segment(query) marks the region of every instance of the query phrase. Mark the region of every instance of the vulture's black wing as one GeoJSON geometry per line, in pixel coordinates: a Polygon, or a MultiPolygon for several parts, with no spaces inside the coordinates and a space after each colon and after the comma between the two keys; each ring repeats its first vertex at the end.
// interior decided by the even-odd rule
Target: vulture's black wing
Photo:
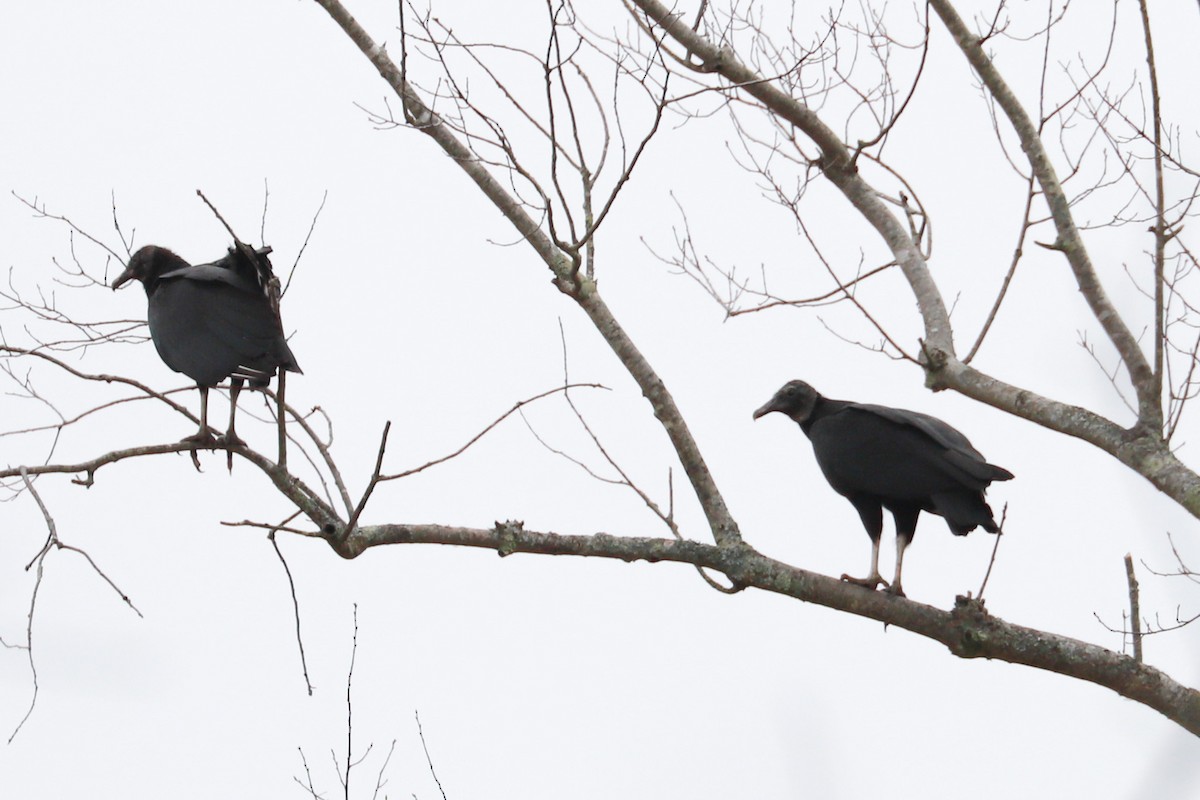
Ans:
{"type": "Polygon", "coordinates": [[[1001,467],[987,463],[984,458],[961,432],[938,418],[918,412],[871,404],[852,403],[851,407],[869,412],[898,425],[905,426],[920,432],[946,451],[941,455],[945,460],[985,486],[992,481],[1010,480],[1014,477],[1012,473],[1001,467]]]}
{"type": "Polygon", "coordinates": [[[148,316],[155,344],[162,358],[173,370],[184,373],[203,386],[212,386],[231,376],[244,378],[256,385],[265,385],[280,365],[295,372],[299,369],[282,333],[277,316],[258,287],[243,275],[215,264],[188,267],[163,274],[151,299],[148,316]]]}

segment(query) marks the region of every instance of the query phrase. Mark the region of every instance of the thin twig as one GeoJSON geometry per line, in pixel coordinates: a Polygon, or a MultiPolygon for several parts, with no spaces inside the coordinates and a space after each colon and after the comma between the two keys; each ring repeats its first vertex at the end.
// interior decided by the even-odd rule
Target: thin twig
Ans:
{"type": "MultiPolygon", "coordinates": [[[[684,537],[675,521],[673,511],[673,488],[671,476],[669,471],[669,491],[672,507],[669,513],[664,513],[659,505],[641,487],[637,485],[605,447],[572,399],[569,390],[569,362],[565,332],[560,318],[559,327],[562,356],[564,388],[563,397],[579,423],[603,458],[618,475],[619,481],[602,477],[581,461],[564,452],[551,447],[534,430],[526,419],[526,424],[537,440],[553,452],[580,466],[589,474],[601,481],[627,487],[637,495],[651,512],[665,524],[677,540],[683,541],[684,537]]],[[[697,566],[696,571],[709,586],[723,593],[732,594],[742,591],[739,586],[726,586],[717,581],[702,568],[697,566]]]]}
{"type": "Polygon", "coordinates": [[[1131,554],[1127,553],[1124,558],[1126,574],[1129,592],[1130,608],[1130,626],[1134,659],[1139,663],[1143,663],[1143,635],[1141,629],[1139,588],[1135,573],[1131,554]]]}
{"type": "Polygon", "coordinates": [[[298,777],[293,776],[293,780],[308,791],[313,800],[323,800],[320,794],[318,794],[314,787],[310,770],[302,748],[298,748],[302,761],[306,777],[306,782],[301,782],[298,777]]]}
{"type": "Polygon", "coordinates": [[[215,207],[208,199],[200,189],[196,189],[196,193],[210,209],[226,229],[236,243],[241,244],[240,239],[229,224],[215,207]]]}
{"type": "Polygon", "coordinates": [[[309,538],[324,538],[323,532],[302,529],[280,524],[257,522],[246,519],[238,522],[221,521],[220,525],[228,527],[251,527],[268,531],[284,532],[309,538]]]}
{"type": "Polygon", "coordinates": [[[580,383],[561,386],[554,388],[517,402],[514,406],[497,418],[462,446],[451,453],[400,473],[380,476],[379,481],[390,481],[410,476],[447,461],[456,457],[468,449],[507,418],[525,406],[548,396],[574,388],[591,388],[609,390],[605,385],[594,383],[580,383]]]}
{"type": "Polygon", "coordinates": [[[386,786],[387,781],[384,777],[385,773],[395,749],[396,741],[397,740],[393,739],[388,752],[378,772],[376,785],[372,796],[372,800],[378,800],[379,792],[386,786]]]}
{"type": "MultiPolygon", "coordinates": [[[[38,216],[64,223],[73,231],[108,253],[119,263],[123,264],[129,253],[124,256],[118,253],[103,242],[85,231],[66,216],[50,213],[45,204],[39,205],[37,199],[30,201],[20,195],[15,191],[10,191],[11,195],[34,212],[38,216]]],[[[114,194],[113,207],[114,225],[116,225],[115,198],[114,194]]],[[[119,235],[121,230],[117,225],[119,235]]]]}
{"type": "Polygon", "coordinates": [[[353,747],[353,734],[352,721],[353,717],[352,694],[352,680],[357,651],[358,624],[357,619],[357,603],[353,603],[353,622],[354,628],[352,642],[352,654],[347,676],[346,694],[347,716],[347,749],[343,784],[345,800],[350,800],[350,775],[352,767],[357,763],[352,759],[353,747]]]}
{"type": "Polygon", "coordinates": [[[139,617],[143,616],[130,600],[96,564],[89,554],[78,548],[64,544],[58,536],[56,523],[30,477],[30,470],[24,466],[17,468],[28,492],[34,499],[42,514],[48,530],[48,538],[32,561],[25,567],[26,571],[36,566],[35,579],[31,595],[26,628],[26,644],[20,649],[25,649],[30,667],[33,690],[28,708],[8,739],[10,745],[30,718],[36,706],[39,690],[38,678],[34,654],[32,632],[37,599],[44,575],[44,565],[47,554],[53,549],[64,549],[78,553],[86,559],[94,571],[107,582],[122,599],[139,617]]]}
{"type": "Polygon", "coordinates": [[[31,673],[32,689],[29,705],[24,715],[8,738],[7,743],[12,743],[32,714],[36,706],[39,690],[39,685],[34,652],[32,632],[37,599],[43,576],[43,560],[45,549],[42,554],[36,560],[36,569],[34,585],[31,594],[27,617],[25,650],[31,673]]]}
{"type": "MultiPolygon", "coordinates": [[[[20,466],[19,471],[26,487],[36,502],[43,515],[49,530],[49,538],[36,560],[40,560],[53,547],[60,550],[66,550],[77,553],[87,561],[95,573],[101,577],[140,618],[145,617],[128,597],[103,570],[101,570],[89,554],[80,548],[62,542],[58,535],[55,523],[47,507],[30,478],[30,469],[20,466]]],[[[26,568],[26,571],[33,565],[32,561],[26,568]]]]}
{"type": "Polygon", "coordinates": [[[381,471],[391,424],[390,420],[387,420],[383,429],[374,468],[370,479],[362,497],[347,522],[345,529],[345,536],[349,536],[356,526],[359,518],[375,488],[381,479],[381,471]]]}
{"type": "Polygon", "coordinates": [[[414,711],[419,736],[429,768],[443,800],[447,800],[446,794],[434,767],[423,732],[419,716],[419,711],[414,711]]]}
{"type": "Polygon", "coordinates": [[[298,251],[295,259],[290,269],[286,280],[280,293],[281,297],[287,293],[297,269],[300,261],[308,246],[312,235],[315,230],[316,225],[328,198],[328,190],[326,190],[323,195],[320,205],[314,214],[307,232],[301,246],[298,251]]]}
{"type": "Polygon", "coordinates": [[[88,553],[80,548],[57,541],[56,544],[57,549],[70,551],[78,553],[86,560],[92,568],[118,595],[123,602],[141,618],[145,618],[141,611],[135,606],[127,595],[116,585],[114,581],[102,571],[88,553]]]}
{"type": "Polygon", "coordinates": [[[273,527],[267,535],[285,571],[293,604],[296,632],[296,636],[306,688],[309,696],[313,696],[313,687],[307,670],[306,657],[301,630],[301,619],[294,579],[289,566],[278,544],[276,537],[276,532],[293,519],[300,515],[299,509],[277,526],[273,527]]]}
{"type": "Polygon", "coordinates": [[[998,549],[1004,530],[1004,525],[1006,520],[1008,503],[1006,503],[1002,511],[1001,520],[997,531],[992,553],[983,579],[977,595],[978,599],[982,602],[985,589],[989,579],[997,557],[998,549]]]}
{"type": "Polygon", "coordinates": [[[1031,212],[1033,201],[1036,194],[1032,173],[1027,179],[1025,208],[1017,242],[1007,271],[995,298],[991,309],[981,329],[969,351],[963,359],[963,363],[970,363],[977,353],[995,320],[1013,279],[1016,270],[1023,256],[1026,237],[1032,225],[1031,212]]]}

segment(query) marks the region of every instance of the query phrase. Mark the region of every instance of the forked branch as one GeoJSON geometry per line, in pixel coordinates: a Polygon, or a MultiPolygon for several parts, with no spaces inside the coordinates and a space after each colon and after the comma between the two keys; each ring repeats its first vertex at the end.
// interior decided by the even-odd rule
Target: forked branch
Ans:
{"type": "Polygon", "coordinates": [[[1135,470],[1195,516],[1200,518],[1200,476],[1180,461],[1163,440],[1160,402],[1154,395],[1152,370],[1133,336],[1108,299],[1092,265],[1059,180],[1034,126],[983,50],[980,39],[970,33],[948,0],[931,0],[931,4],[1016,129],[1032,163],[1036,179],[1049,204],[1058,235],[1054,248],[1063,250],[1090,307],[1125,362],[1138,394],[1139,424],[1132,432],[1087,409],[1063,403],[999,380],[962,362],[957,356],[945,304],[917,244],[901,220],[881,201],[879,192],[854,169],[848,147],[813,110],[755,72],[730,49],[721,47],[694,31],[681,16],[658,0],[630,0],[644,26],[657,25],[689,53],[696,72],[717,74],[735,91],[753,98],[768,113],[796,127],[819,148],[821,173],[845,195],[853,207],[877,230],[903,270],[922,314],[925,334],[921,349],[927,385],[936,390],[949,388],[1007,412],[1093,444],[1135,470]]]}
{"type": "Polygon", "coordinates": [[[577,302],[647,398],[670,441],[696,494],[715,540],[720,544],[734,545],[740,542],[740,533],[685,421],[666,386],[604,302],[595,282],[580,272],[578,259],[560,249],[537,221],[530,217],[522,203],[507,190],[449,127],[422,100],[384,48],[377,44],[338,0],[316,0],[369,60],[405,105],[406,118],[415,120],[414,129],[431,137],[475,183],[526,240],[550,270],[559,289],[577,302]]]}

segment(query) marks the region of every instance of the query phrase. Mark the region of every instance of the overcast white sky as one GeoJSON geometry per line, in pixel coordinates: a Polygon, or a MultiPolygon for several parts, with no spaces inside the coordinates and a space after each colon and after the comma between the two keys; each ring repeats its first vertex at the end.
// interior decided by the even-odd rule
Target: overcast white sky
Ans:
{"type": "MultiPolygon", "coordinates": [[[[220,526],[221,521],[281,519],[288,509],[256,470],[208,453],[202,475],[181,455],[108,466],[89,490],[56,476],[38,482],[65,542],[85,548],[146,616],[139,619],[71,552],[48,557],[34,630],[40,696],[34,713],[12,745],[0,746],[0,792],[6,797],[301,797],[302,750],[318,790],[341,797],[330,750],[344,758],[346,677],[356,602],[355,751],[374,748],[354,773],[353,797],[369,797],[393,739],[387,795],[437,797],[413,719],[416,711],[447,797],[561,798],[1032,797],[1193,798],[1200,783],[1200,744],[1158,714],[1099,688],[1008,664],[961,660],[909,633],[760,592],[719,596],[687,569],[412,547],[379,548],[347,563],[319,542],[280,537],[297,585],[314,696],[305,694],[286,579],[270,543],[257,531],[220,526]]],[[[283,308],[303,374],[287,384],[296,408],[322,407],[335,422],[335,452],[356,494],[369,474],[382,424],[393,421],[388,464],[398,471],[455,449],[515,402],[562,381],[561,321],[573,378],[612,388],[579,398],[613,454],[662,501],[673,459],[645,401],[579,311],[551,286],[545,268],[455,166],[417,132],[375,130],[355,103],[380,110],[386,85],[314,2],[45,2],[0,9],[0,250],[18,288],[54,287],[52,259],[70,260],[67,228],[35,217],[7,192],[35,198],[117,248],[111,204],[136,244],[161,243],[197,263],[223,254],[228,236],[193,193],[201,187],[245,238],[275,247],[277,269],[291,265],[326,191],[329,198],[283,308]],[[260,235],[265,183],[270,192],[264,235],[260,235]]],[[[1118,626],[1125,603],[1124,553],[1169,569],[1168,530],[1200,560],[1195,521],[1099,451],[951,395],[925,392],[918,370],[834,338],[822,322],[853,336],[864,330],[849,309],[772,312],[729,320],[695,285],[655,260],[642,243],[669,250],[682,203],[713,257],[753,270],[764,264],[778,288],[829,288],[792,226],[727,154],[728,122],[716,118],[668,124],[601,233],[598,277],[609,303],[672,389],[749,542],[767,554],[827,574],[863,571],[870,547],[852,508],[823,482],[802,433],[779,415],[753,423],[749,415],[785,380],[801,376],[829,395],[918,409],[948,419],[1017,480],[992,488],[993,506],[1008,505],[1008,531],[988,591],[988,608],[1009,621],[1120,648],[1096,617],[1118,626]]],[[[990,147],[990,122],[961,56],[939,35],[911,125],[898,129],[890,157],[919,188],[937,224],[933,265],[965,337],[976,330],[1008,261],[1019,218],[1019,187],[990,147]]],[[[364,520],[481,525],[512,518],[544,531],[666,535],[630,492],[596,482],[545,449],[513,418],[455,462],[380,490],[364,520]]],[[[1078,330],[1097,334],[1062,262],[1048,256],[1020,274],[979,366],[1012,381],[1127,421],[1109,383],[1078,345],[1078,330]]],[[[943,608],[980,583],[994,540],[985,534],[951,538],[941,520],[926,517],[904,567],[909,596],[943,608]]],[[[0,504],[0,638],[22,641],[33,578],[23,570],[45,539],[45,524],[30,497],[0,504]]],[[[185,419],[148,409],[111,411],[61,441],[54,461],[76,461],[119,447],[174,441],[192,431],[185,419]]],[[[509,4],[488,18],[471,2],[435,2],[435,13],[468,39],[529,42],[545,35],[542,3],[509,4]]],[[[185,385],[146,344],[95,348],[81,358],[84,370],[128,375],[163,390],[185,385]]],[[[1197,9],[1157,4],[1166,78],[1194,70],[1197,9]]],[[[1132,313],[1145,302],[1121,273],[1151,243],[1143,230],[1124,229],[1096,253],[1116,300],[1132,313]]],[[[59,301],[83,319],[145,318],[145,296],[133,291],[58,290],[59,301]]],[[[33,687],[23,651],[0,648],[0,729],[6,738],[25,713],[33,687]]],[[[836,258],[876,262],[881,247],[832,193],[816,195],[820,225],[845,226],[836,258]]],[[[1200,683],[1196,630],[1151,638],[1146,658],[1189,686],[1200,683]]],[[[1143,570],[1143,609],[1167,621],[1196,611],[1200,596],[1143,570]]],[[[598,465],[562,404],[550,399],[527,413],[541,435],[598,465]]],[[[908,289],[894,275],[866,293],[908,345],[918,334],[908,289]]],[[[68,415],[103,396],[40,370],[34,380],[68,415]]],[[[379,40],[396,40],[395,3],[357,0],[350,7],[379,40]]],[[[0,439],[6,465],[45,458],[45,438],[0,439]]],[[[5,429],[49,418],[40,405],[4,396],[5,429]]],[[[690,536],[706,536],[699,513],[676,480],[680,516],[690,536]]],[[[270,454],[271,429],[247,421],[240,433],[270,454]]],[[[104,254],[80,243],[76,253],[93,275],[104,275],[104,254]]],[[[1188,112],[1190,85],[1179,83],[1167,111],[1188,112]]],[[[22,323],[0,314],[5,338],[20,340],[22,323]]]]}

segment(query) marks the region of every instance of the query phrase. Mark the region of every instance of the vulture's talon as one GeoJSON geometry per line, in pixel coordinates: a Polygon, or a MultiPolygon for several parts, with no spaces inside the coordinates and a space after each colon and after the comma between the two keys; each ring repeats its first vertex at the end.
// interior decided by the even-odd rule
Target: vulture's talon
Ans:
{"type": "Polygon", "coordinates": [[[247,443],[231,431],[224,434],[221,438],[221,444],[227,448],[246,447],[247,443]]]}
{"type": "Polygon", "coordinates": [[[198,455],[198,450],[203,449],[212,449],[217,446],[218,441],[216,436],[212,429],[202,425],[198,432],[181,440],[181,443],[185,443],[190,445],[189,451],[192,462],[197,472],[202,472],[200,461],[198,455]]]}
{"type": "Polygon", "coordinates": [[[879,575],[869,576],[865,578],[856,578],[844,573],[841,577],[841,581],[856,585],[874,591],[881,585],[887,590],[891,589],[889,583],[879,575]]]}
{"type": "Polygon", "coordinates": [[[218,438],[212,429],[204,425],[197,433],[179,440],[180,442],[190,444],[193,453],[199,449],[214,449],[218,444],[218,438]]]}
{"type": "Polygon", "coordinates": [[[226,448],[227,456],[227,469],[231,474],[233,467],[234,448],[243,447],[247,447],[246,442],[239,437],[231,430],[226,432],[222,438],[222,445],[226,448]]]}

